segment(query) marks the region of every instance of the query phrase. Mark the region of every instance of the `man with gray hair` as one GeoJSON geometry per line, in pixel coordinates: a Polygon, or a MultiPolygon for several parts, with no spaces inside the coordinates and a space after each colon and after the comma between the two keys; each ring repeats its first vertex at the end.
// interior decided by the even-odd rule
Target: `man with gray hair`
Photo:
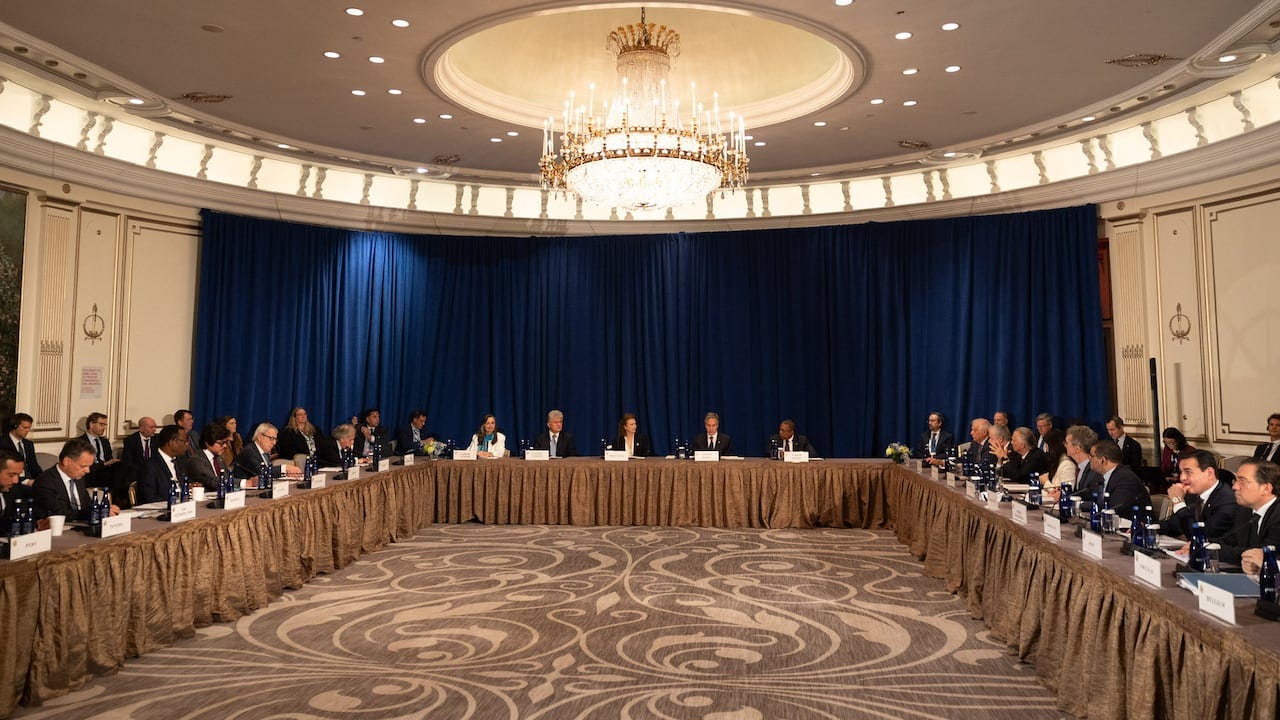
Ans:
{"type": "Polygon", "coordinates": [[[990,449],[990,436],[991,424],[986,418],[974,418],[971,423],[971,442],[963,458],[963,462],[979,464],[985,463],[994,465],[996,460],[990,449]]]}
{"type": "MultiPolygon", "coordinates": [[[[256,478],[261,474],[263,467],[272,468],[271,454],[278,442],[278,429],[273,424],[264,422],[259,424],[255,429],[252,442],[247,444],[235,461],[233,467],[233,474],[238,478],[246,480],[256,478]]],[[[296,474],[301,474],[301,469],[290,463],[283,466],[285,473],[296,474]]]]}
{"type": "Polygon", "coordinates": [[[704,433],[696,435],[693,441],[693,451],[716,451],[723,455],[732,455],[731,437],[727,434],[719,431],[720,422],[718,414],[714,412],[708,412],[704,417],[704,433]]]}
{"type": "Polygon", "coordinates": [[[578,455],[573,434],[563,430],[564,414],[558,410],[551,410],[547,416],[546,431],[541,433],[535,438],[532,449],[537,450],[548,450],[550,457],[573,457],[578,455]]]}
{"type": "MultiPolygon", "coordinates": [[[[1034,445],[1034,436],[1030,429],[1025,427],[1019,427],[1012,431],[1011,442],[1004,450],[1006,454],[1006,462],[1000,467],[999,474],[1013,483],[1029,483],[1032,474],[1044,475],[1049,469],[1049,462],[1046,454],[1034,445]]],[[[993,436],[997,429],[993,427],[993,436]]]]}
{"type": "Polygon", "coordinates": [[[1052,413],[1043,412],[1036,416],[1036,424],[1039,436],[1036,446],[1045,453],[1049,453],[1055,442],[1063,440],[1063,431],[1054,428],[1054,418],[1052,413]]]}

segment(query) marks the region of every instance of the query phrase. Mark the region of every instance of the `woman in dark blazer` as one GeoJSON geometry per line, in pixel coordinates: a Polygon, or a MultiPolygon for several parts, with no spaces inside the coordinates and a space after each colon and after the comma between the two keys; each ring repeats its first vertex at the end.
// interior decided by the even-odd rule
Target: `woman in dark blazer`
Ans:
{"type": "Polygon", "coordinates": [[[635,415],[631,413],[625,413],[620,420],[618,428],[618,434],[612,442],[611,448],[615,450],[622,450],[627,451],[629,455],[639,457],[647,457],[652,455],[652,447],[648,436],[638,433],[638,421],[635,415]]]}
{"type": "Polygon", "coordinates": [[[1161,459],[1161,470],[1166,477],[1177,478],[1179,471],[1178,460],[1192,456],[1198,449],[1189,444],[1182,432],[1173,427],[1167,427],[1162,434],[1163,444],[1161,459]]]}

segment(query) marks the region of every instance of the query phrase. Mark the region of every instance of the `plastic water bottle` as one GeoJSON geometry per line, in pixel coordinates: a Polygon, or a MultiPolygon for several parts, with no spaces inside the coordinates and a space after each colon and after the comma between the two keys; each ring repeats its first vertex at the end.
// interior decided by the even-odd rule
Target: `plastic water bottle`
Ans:
{"type": "Polygon", "coordinates": [[[608,450],[610,449],[609,443],[607,439],[603,437],[600,438],[601,457],[603,458],[608,450]]]}
{"type": "Polygon", "coordinates": [[[380,444],[375,441],[371,441],[372,447],[372,469],[376,471],[382,459],[382,450],[380,444]]]}
{"type": "Polygon", "coordinates": [[[1199,572],[1204,572],[1207,563],[1206,540],[1204,526],[1202,522],[1194,522],[1191,527],[1189,567],[1194,571],[1199,572]]]}
{"type": "Polygon", "coordinates": [[[190,492],[190,482],[186,474],[182,472],[178,473],[179,483],[179,498],[180,502],[187,502],[191,499],[190,492]]]}
{"type": "Polygon", "coordinates": [[[1060,521],[1068,521],[1072,516],[1072,503],[1070,491],[1071,489],[1069,485],[1063,484],[1058,503],[1058,513],[1060,521]]]}
{"type": "Polygon", "coordinates": [[[229,486],[230,484],[230,471],[226,471],[218,478],[216,492],[217,504],[221,506],[225,501],[227,493],[230,492],[229,486]]]}
{"type": "Polygon", "coordinates": [[[1103,530],[1102,517],[1103,519],[1102,504],[1100,493],[1095,491],[1091,510],[1089,518],[1089,526],[1091,531],[1101,534],[1103,530]]]}
{"type": "Polygon", "coordinates": [[[13,512],[10,524],[6,531],[8,537],[14,537],[23,534],[22,527],[25,515],[25,499],[15,499],[13,512]]]}
{"type": "Polygon", "coordinates": [[[172,511],[174,505],[180,502],[180,494],[179,481],[175,479],[170,481],[167,500],[167,507],[170,512],[172,511]]]}
{"type": "Polygon", "coordinates": [[[1130,528],[1130,542],[1132,546],[1138,548],[1145,547],[1146,539],[1146,530],[1143,515],[1139,506],[1135,505],[1132,508],[1132,522],[1130,528]]]}
{"type": "Polygon", "coordinates": [[[1144,528],[1146,535],[1146,542],[1145,547],[1153,549],[1159,546],[1157,539],[1159,527],[1155,520],[1152,506],[1148,505],[1144,507],[1144,528]]]}
{"type": "Polygon", "coordinates": [[[1103,531],[1107,533],[1115,532],[1114,520],[1115,515],[1111,508],[1110,497],[1110,492],[1103,493],[1103,501],[1102,510],[1103,514],[1102,523],[1103,531]]]}
{"type": "Polygon", "coordinates": [[[1275,546],[1267,545],[1262,547],[1263,553],[1263,560],[1259,575],[1260,595],[1260,600],[1275,604],[1277,601],[1276,579],[1280,576],[1280,569],[1278,569],[1275,551],[1275,546]]]}
{"type": "Polygon", "coordinates": [[[263,464],[260,469],[259,482],[258,480],[259,489],[269,493],[272,489],[271,480],[271,470],[269,465],[263,464]]]}
{"type": "Polygon", "coordinates": [[[781,459],[780,444],[778,440],[771,438],[770,441],[770,459],[775,460],[781,459]]]}
{"type": "Polygon", "coordinates": [[[1026,503],[1033,507],[1039,507],[1042,499],[1042,490],[1040,482],[1040,477],[1039,473],[1032,473],[1029,477],[1029,487],[1026,498],[1026,503]]]}
{"type": "Polygon", "coordinates": [[[102,517],[98,491],[95,489],[90,499],[89,514],[89,523],[92,534],[100,535],[102,517]]]}

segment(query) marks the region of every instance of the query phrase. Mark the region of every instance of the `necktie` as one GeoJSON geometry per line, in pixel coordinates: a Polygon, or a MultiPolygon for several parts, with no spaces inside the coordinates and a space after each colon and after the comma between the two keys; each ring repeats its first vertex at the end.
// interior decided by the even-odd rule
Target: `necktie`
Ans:
{"type": "Polygon", "coordinates": [[[1251,513],[1249,525],[1248,537],[1246,545],[1247,550],[1258,546],[1258,533],[1260,520],[1260,516],[1256,513],[1251,513]]]}
{"type": "Polygon", "coordinates": [[[218,477],[222,477],[223,471],[219,457],[216,453],[212,457],[212,462],[215,472],[218,477]]]}
{"type": "Polygon", "coordinates": [[[556,456],[557,443],[558,439],[558,434],[552,434],[550,444],[550,456],[556,456]]]}
{"type": "Polygon", "coordinates": [[[792,450],[791,439],[787,439],[785,446],[785,452],[791,452],[792,450]]]}
{"type": "Polygon", "coordinates": [[[932,456],[936,451],[937,443],[937,433],[932,433],[929,446],[929,452],[932,456]]]}
{"type": "Polygon", "coordinates": [[[708,446],[710,450],[714,450],[716,445],[716,439],[714,435],[710,437],[708,446]]]}
{"type": "Polygon", "coordinates": [[[15,447],[19,455],[25,463],[24,441],[19,440],[15,442],[15,447]]]}
{"type": "Polygon", "coordinates": [[[1277,442],[1272,442],[1269,446],[1265,455],[1263,456],[1265,460],[1272,461],[1273,463],[1272,457],[1274,454],[1277,446],[1277,442]]]}
{"type": "Polygon", "coordinates": [[[74,480],[68,479],[68,492],[73,510],[77,512],[80,510],[80,505],[77,488],[74,480]]]}
{"type": "Polygon", "coordinates": [[[1080,489],[1085,473],[1085,465],[1080,465],[1078,469],[1076,484],[1077,489],[1080,489]]]}
{"type": "Polygon", "coordinates": [[[143,446],[143,450],[144,458],[150,459],[151,453],[149,438],[145,437],[142,440],[143,446]]]}
{"type": "Polygon", "coordinates": [[[98,462],[101,462],[105,460],[101,442],[101,438],[95,436],[94,438],[95,450],[98,462]]]}

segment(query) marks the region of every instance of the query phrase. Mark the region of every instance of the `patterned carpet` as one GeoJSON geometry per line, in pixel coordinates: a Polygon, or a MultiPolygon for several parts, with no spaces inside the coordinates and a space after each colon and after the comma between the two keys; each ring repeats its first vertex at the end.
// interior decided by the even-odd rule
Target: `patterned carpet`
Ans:
{"type": "Polygon", "coordinates": [[[764,531],[684,528],[489,526],[437,526],[317,581],[237,623],[204,628],[195,638],[127,663],[121,672],[40,708],[20,710],[16,718],[217,719],[570,718],[753,720],[784,718],[1064,718],[1030,669],[1013,661],[935,580],[928,577],[888,532],[858,530],[764,531]]]}

